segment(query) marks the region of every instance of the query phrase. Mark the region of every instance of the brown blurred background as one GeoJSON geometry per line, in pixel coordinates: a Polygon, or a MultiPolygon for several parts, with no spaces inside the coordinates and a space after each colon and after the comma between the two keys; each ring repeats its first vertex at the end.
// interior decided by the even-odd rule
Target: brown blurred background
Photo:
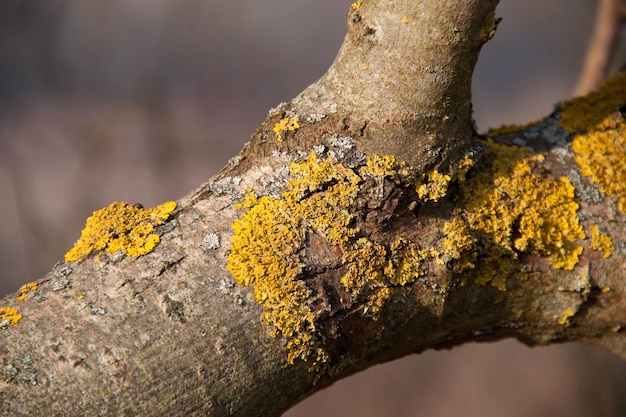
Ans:
{"type": "MultiPolygon", "coordinates": [[[[113,0],[101,1],[63,0],[1,0],[0,5],[0,295],[16,290],[21,284],[41,277],[71,246],[91,212],[117,200],[152,206],[169,199],[178,199],[217,172],[241,147],[271,107],[292,97],[322,74],[333,58],[345,33],[345,18],[351,0],[182,0],[113,0]]],[[[287,416],[495,416],[612,416],[626,416],[626,365],[612,355],[590,347],[575,345],[529,349],[514,341],[483,345],[467,345],[448,352],[429,352],[372,369],[340,382],[289,411],[287,416]]],[[[494,40],[485,47],[474,78],[474,108],[479,130],[505,123],[525,123],[550,112],[554,103],[570,96],[579,74],[592,24],[595,5],[594,0],[503,0],[497,12],[504,19],[494,40]]]]}

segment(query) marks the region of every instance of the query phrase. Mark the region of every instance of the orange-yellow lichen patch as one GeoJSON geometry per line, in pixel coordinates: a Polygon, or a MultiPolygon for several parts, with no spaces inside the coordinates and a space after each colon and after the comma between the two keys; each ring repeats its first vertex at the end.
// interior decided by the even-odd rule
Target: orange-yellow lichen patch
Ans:
{"type": "Polygon", "coordinates": [[[427,201],[429,200],[437,202],[447,194],[448,186],[452,178],[451,176],[446,174],[444,175],[440,174],[437,170],[433,170],[426,174],[427,181],[420,181],[421,183],[417,188],[418,195],[422,201],[427,201]]]}
{"type": "MultiPolygon", "coordinates": [[[[577,242],[585,237],[577,215],[578,206],[574,199],[574,189],[568,179],[543,179],[533,173],[533,166],[543,157],[531,155],[526,148],[500,145],[489,141],[477,172],[460,185],[460,197],[458,201],[459,214],[468,225],[460,223],[443,225],[446,236],[443,243],[449,254],[460,255],[449,247],[458,242],[468,245],[474,240],[482,246],[481,251],[485,256],[476,266],[477,284],[489,283],[500,289],[505,289],[506,276],[516,271],[515,263],[519,253],[528,252],[548,257],[554,268],[572,270],[578,261],[582,248],[577,242]]],[[[462,260],[462,264],[468,267],[474,264],[475,259],[462,260]]]]}
{"type": "Polygon", "coordinates": [[[461,158],[457,164],[455,172],[453,172],[453,180],[458,181],[464,181],[469,170],[475,165],[475,161],[466,155],[462,158],[461,158]]]}
{"type": "Polygon", "coordinates": [[[385,303],[391,296],[393,287],[412,283],[421,273],[420,262],[432,253],[402,238],[387,246],[364,237],[356,237],[357,232],[351,212],[363,183],[370,178],[378,181],[385,177],[409,189],[415,187],[415,174],[403,163],[399,162],[392,156],[370,156],[359,169],[350,168],[330,159],[319,161],[314,153],[306,162],[290,164],[290,179],[280,199],[268,196],[258,197],[251,191],[240,207],[249,209],[233,225],[231,253],[228,258],[228,268],[237,282],[245,286],[253,284],[255,299],[266,309],[261,320],[274,327],[272,335],[285,337],[287,341],[287,359],[289,363],[300,360],[313,362],[310,369],[319,371],[329,359],[318,330],[317,320],[320,313],[310,309],[312,293],[301,278],[304,266],[300,251],[309,235],[315,234],[322,237],[342,252],[342,262],[346,272],[340,281],[355,302],[362,302],[366,316],[376,319],[385,303]]]}
{"type": "Polygon", "coordinates": [[[604,82],[598,90],[587,95],[565,102],[561,107],[560,123],[562,127],[571,133],[577,133],[572,142],[572,150],[577,153],[575,159],[584,175],[589,177],[600,186],[603,193],[617,198],[617,207],[621,212],[626,212],[626,140],[626,123],[622,114],[622,110],[626,104],[626,72],[621,72],[604,82]]]}
{"type": "Polygon", "coordinates": [[[404,161],[399,161],[392,155],[374,155],[366,159],[366,165],[359,170],[359,174],[375,177],[397,177],[403,181],[411,179],[414,175],[411,170],[404,161]]]}
{"type": "Polygon", "coordinates": [[[561,113],[559,121],[560,125],[566,130],[571,133],[576,133],[580,131],[600,130],[613,129],[620,123],[620,115],[618,109],[622,106],[626,104],[626,72],[620,72],[604,82],[598,90],[585,96],[576,98],[563,103],[561,107],[561,113]]]}
{"type": "Polygon", "coordinates": [[[282,198],[264,197],[248,197],[244,206],[250,208],[233,225],[234,234],[228,262],[228,268],[237,282],[245,286],[254,284],[254,297],[266,310],[261,317],[265,323],[274,326],[273,337],[282,336],[287,338],[288,363],[292,363],[297,359],[314,362],[315,368],[328,360],[316,335],[316,314],[309,307],[307,301],[312,294],[303,281],[298,279],[303,266],[298,252],[308,232],[318,233],[334,244],[345,242],[355,231],[348,226],[351,218],[347,208],[355,198],[360,178],[352,171],[339,166],[331,160],[319,161],[314,154],[305,163],[291,165],[291,178],[282,198]],[[315,193],[325,187],[325,194],[315,193]]]}
{"type": "MultiPolygon", "coordinates": [[[[342,268],[346,271],[339,281],[353,302],[363,306],[364,315],[376,320],[396,289],[415,281],[424,274],[422,266],[428,260],[448,263],[457,273],[473,269],[477,284],[490,284],[501,290],[506,289],[506,279],[518,271],[517,260],[520,253],[534,253],[547,257],[555,268],[573,269],[582,250],[577,241],[585,238],[576,213],[578,207],[573,198],[573,188],[567,179],[543,179],[532,171],[543,157],[532,154],[525,148],[502,146],[489,141],[476,173],[469,172],[475,161],[465,156],[447,175],[435,171],[419,176],[402,162],[389,155],[368,157],[358,168],[352,168],[330,159],[318,160],[314,153],[307,161],[290,164],[290,178],[280,198],[256,195],[251,190],[239,208],[246,210],[233,225],[233,236],[228,268],[239,285],[254,285],[254,297],[264,308],[262,321],[272,327],[272,336],[286,338],[287,362],[308,361],[312,370],[321,371],[331,360],[324,344],[330,335],[320,333],[319,316],[325,312],[313,310],[315,293],[305,282],[305,272],[309,270],[302,250],[311,236],[321,236],[341,254],[342,268]],[[401,235],[391,242],[378,242],[358,230],[353,208],[361,196],[371,196],[372,182],[383,184],[383,179],[404,188],[407,193],[417,191],[419,205],[439,200],[446,194],[451,182],[459,182],[458,216],[443,225],[441,246],[425,247],[401,235]]],[[[448,291],[444,284],[438,291],[448,291]]]]}
{"type": "Polygon", "coordinates": [[[604,258],[608,258],[615,249],[610,236],[601,233],[598,225],[593,225],[591,228],[591,249],[595,250],[602,251],[604,258]]]}
{"type": "Polygon", "coordinates": [[[442,230],[445,237],[442,240],[442,256],[448,259],[438,259],[439,263],[450,260],[454,260],[454,270],[458,272],[474,268],[476,260],[474,251],[477,238],[473,236],[462,220],[457,218],[449,221],[444,224],[442,230]]]}
{"type": "Polygon", "coordinates": [[[571,309],[567,309],[569,310],[564,311],[557,319],[558,324],[563,325],[565,325],[569,323],[569,319],[575,315],[574,311],[571,309]]]}
{"type": "Polygon", "coordinates": [[[12,307],[0,307],[0,327],[11,326],[17,324],[22,317],[18,310],[12,307]]]}
{"type": "Polygon", "coordinates": [[[450,183],[457,181],[463,181],[467,173],[474,165],[474,160],[466,155],[459,160],[449,174],[443,174],[435,169],[421,175],[416,182],[416,190],[420,200],[424,202],[431,201],[436,202],[440,200],[447,194],[450,183]]]}
{"type": "Polygon", "coordinates": [[[387,252],[383,246],[375,243],[366,238],[358,238],[344,254],[343,260],[347,265],[348,272],[340,279],[345,289],[351,293],[356,299],[362,292],[366,290],[368,285],[379,286],[385,282],[385,276],[383,271],[386,261],[387,252]]]}
{"type": "Polygon", "coordinates": [[[594,130],[575,137],[571,149],[578,154],[575,159],[581,168],[583,175],[588,176],[599,185],[605,194],[617,198],[617,206],[619,210],[626,213],[626,123],[622,122],[616,128],[607,130],[594,130]]]}
{"type": "Polygon", "coordinates": [[[76,261],[96,250],[106,250],[111,254],[121,251],[130,256],[137,257],[151,252],[160,241],[159,235],[155,232],[155,227],[164,223],[176,207],[176,202],[171,201],[147,210],[139,206],[116,201],[109,206],[95,212],[88,219],[79,239],[71,250],[66,253],[65,258],[67,262],[76,261]]]}
{"type": "Polygon", "coordinates": [[[424,275],[421,266],[423,261],[428,258],[436,255],[435,251],[430,251],[426,249],[420,249],[416,244],[411,242],[403,237],[399,238],[390,245],[390,251],[392,255],[384,267],[384,273],[386,281],[395,286],[399,285],[403,286],[412,282],[420,276],[424,275]]]}
{"type": "Polygon", "coordinates": [[[27,298],[29,292],[34,291],[38,288],[38,284],[34,282],[30,282],[25,284],[21,286],[19,290],[20,294],[15,298],[20,301],[21,301],[27,298]]]}
{"type": "Polygon", "coordinates": [[[358,10],[362,5],[363,0],[359,0],[355,2],[354,1],[351,5],[351,8],[354,10],[358,10]]]}
{"type": "Polygon", "coordinates": [[[286,117],[283,118],[275,124],[273,130],[276,135],[278,143],[283,141],[283,134],[288,131],[294,131],[300,128],[299,122],[299,118],[296,114],[296,116],[286,117]]]}

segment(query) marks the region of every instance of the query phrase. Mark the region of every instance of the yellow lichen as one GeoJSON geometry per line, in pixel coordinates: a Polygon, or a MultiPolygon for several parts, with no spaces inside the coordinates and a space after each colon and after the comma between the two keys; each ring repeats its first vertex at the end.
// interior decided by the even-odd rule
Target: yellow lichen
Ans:
{"type": "Polygon", "coordinates": [[[561,113],[559,121],[560,125],[566,130],[571,133],[576,133],[580,131],[584,131],[614,129],[620,122],[621,117],[618,108],[626,104],[626,72],[621,72],[605,81],[598,90],[585,96],[576,98],[563,103],[561,107],[561,113]]]}
{"type": "Polygon", "coordinates": [[[244,199],[241,203],[237,203],[236,202],[235,207],[239,209],[244,208],[250,208],[255,205],[257,204],[258,200],[257,196],[252,190],[248,189],[245,195],[244,199]]]}
{"type": "Polygon", "coordinates": [[[18,323],[22,316],[18,311],[18,310],[12,307],[7,306],[5,307],[0,307],[0,325],[5,326],[12,326],[18,323]]]}
{"type": "Polygon", "coordinates": [[[354,1],[351,5],[351,8],[354,10],[358,10],[362,5],[362,1],[364,0],[359,0],[355,2],[354,1]]]}
{"type": "Polygon", "coordinates": [[[121,251],[130,256],[136,257],[144,255],[152,251],[160,241],[159,235],[155,231],[155,227],[164,223],[176,207],[176,203],[171,201],[147,210],[139,206],[116,202],[100,210],[94,212],[88,219],[79,239],[71,250],[66,253],[65,258],[67,262],[75,261],[97,250],[105,250],[111,254],[121,251]]]}
{"type": "Polygon", "coordinates": [[[391,177],[396,178],[400,181],[411,181],[414,176],[413,172],[404,161],[398,161],[394,155],[375,155],[365,160],[365,166],[358,170],[360,175],[383,178],[384,177],[391,177]]]}
{"type": "Polygon", "coordinates": [[[463,221],[457,218],[444,223],[442,231],[445,236],[442,240],[442,254],[451,260],[460,261],[455,263],[455,271],[460,272],[469,269],[475,268],[475,257],[473,253],[474,246],[477,240],[470,232],[463,221]]]}
{"type": "Polygon", "coordinates": [[[571,309],[567,309],[569,310],[564,311],[557,319],[558,324],[563,325],[569,324],[569,319],[575,315],[574,311],[571,309]]]}
{"type": "Polygon", "coordinates": [[[464,259],[460,253],[450,248],[458,242],[466,246],[474,239],[481,244],[483,257],[476,267],[476,283],[481,284],[489,283],[500,289],[505,289],[506,277],[516,271],[515,263],[519,253],[528,252],[548,257],[554,268],[570,270],[576,265],[583,248],[576,242],[585,237],[577,215],[578,204],[573,200],[575,190],[567,178],[543,179],[533,173],[531,168],[543,157],[530,154],[526,148],[500,145],[490,141],[476,174],[460,184],[460,191],[458,203],[459,213],[468,226],[458,221],[444,225],[446,237],[443,242],[444,250],[454,259],[458,256],[464,269],[475,263],[473,258],[464,259]]]}
{"type": "Polygon", "coordinates": [[[577,153],[574,160],[579,164],[582,174],[589,177],[600,186],[603,193],[617,198],[617,207],[621,212],[626,212],[626,161],[626,123],[620,109],[626,104],[626,73],[622,72],[604,82],[599,90],[578,98],[563,103],[561,108],[560,123],[562,127],[571,133],[577,133],[572,142],[572,150],[577,153]]]}
{"type": "MultiPolygon", "coordinates": [[[[382,243],[360,233],[354,211],[360,192],[365,190],[371,198],[372,183],[381,184],[387,181],[405,189],[407,193],[417,190],[419,205],[441,199],[447,192],[450,182],[464,179],[475,162],[469,157],[463,157],[447,175],[434,171],[419,177],[404,163],[389,155],[367,157],[359,168],[350,168],[332,159],[318,160],[314,153],[304,162],[292,163],[286,189],[279,198],[255,195],[251,190],[239,208],[246,210],[233,225],[232,246],[227,265],[238,285],[254,285],[254,297],[264,309],[261,320],[272,328],[271,336],[286,338],[287,362],[305,361],[315,373],[325,368],[332,361],[324,346],[329,337],[338,337],[336,333],[323,333],[318,321],[323,312],[313,309],[318,293],[307,286],[305,274],[309,269],[303,250],[311,236],[321,237],[340,254],[344,274],[339,281],[353,302],[363,306],[363,315],[376,320],[396,289],[413,282],[423,275],[422,264],[428,260],[455,262],[454,271],[476,269],[478,283],[489,283],[504,290],[506,279],[515,269],[513,261],[519,252],[534,252],[548,257],[556,268],[572,268],[581,250],[574,242],[583,234],[576,216],[577,205],[572,200],[572,188],[566,180],[545,180],[533,175],[531,167],[539,159],[521,148],[509,148],[490,143],[478,173],[466,180],[461,187],[459,217],[444,225],[441,248],[421,247],[415,242],[399,235],[393,242],[382,243]],[[473,254],[482,244],[480,260],[473,254]]],[[[448,285],[432,289],[446,293],[448,285]]]]}
{"type": "Polygon", "coordinates": [[[418,196],[424,201],[438,201],[446,195],[448,187],[452,177],[448,175],[442,175],[436,170],[431,170],[426,176],[428,180],[420,184],[417,188],[418,196]]]}
{"type": "Polygon", "coordinates": [[[390,245],[390,250],[393,256],[389,260],[385,266],[384,273],[387,281],[394,286],[401,285],[407,285],[425,273],[421,269],[423,261],[427,258],[436,255],[425,249],[419,249],[417,245],[403,238],[399,238],[390,245]]]}
{"type": "Polygon", "coordinates": [[[404,24],[408,24],[409,23],[409,19],[407,15],[405,15],[401,18],[400,22],[404,24]]]}
{"type": "Polygon", "coordinates": [[[15,298],[20,301],[21,301],[27,298],[29,292],[34,291],[38,288],[38,284],[34,282],[30,282],[25,284],[21,286],[19,290],[20,294],[15,298]]]}
{"type": "Polygon", "coordinates": [[[412,171],[392,156],[368,157],[360,169],[354,170],[330,159],[320,161],[313,153],[306,162],[290,164],[290,179],[281,198],[248,196],[241,208],[249,208],[233,225],[234,232],[228,266],[238,284],[246,286],[253,284],[255,299],[266,309],[262,317],[263,322],[273,327],[272,336],[287,338],[287,361],[292,364],[296,360],[309,361],[311,370],[320,370],[329,359],[321,340],[316,323],[319,313],[310,309],[311,291],[300,277],[304,267],[300,252],[308,235],[317,234],[340,250],[346,272],[339,281],[354,300],[363,303],[365,313],[375,320],[392,293],[391,287],[413,282],[421,273],[420,262],[426,254],[414,244],[402,238],[386,247],[365,237],[357,238],[351,211],[365,177],[377,179],[389,177],[411,188],[414,176],[412,171]]]}
{"type": "Polygon", "coordinates": [[[297,116],[285,117],[276,123],[273,130],[276,136],[278,142],[283,142],[283,134],[288,131],[294,131],[300,128],[299,121],[299,117],[297,116]]]}
{"type": "Polygon", "coordinates": [[[274,327],[272,337],[282,336],[287,338],[288,363],[293,363],[296,359],[313,361],[315,367],[327,360],[325,351],[321,350],[317,339],[315,323],[317,316],[309,307],[307,301],[311,293],[303,281],[298,279],[303,266],[298,252],[308,232],[318,233],[334,244],[345,242],[354,232],[349,228],[350,216],[346,208],[356,196],[358,177],[354,172],[337,167],[331,159],[319,162],[314,154],[304,163],[291,165],[291,178],[281,199],[268,196],[248,198],[245,207],[250,208],[233,225],[234,236],[228,261],[228,268],[237,282],[245,286],[254,284],[254,298],[266,309],[261,319],[274,327]],[[323,187],[328,187],[323,196],[316,192],[323,187]]]}
{"type": "Polygon", "coordinates": [[[575,137],[572,144],[572,150],[578,154],[575,158],[581,169],[582,174],[590,177],[595,183],[599,184],[603,193],[617,198],[617,208],[621,211],[626,213],[626,163],[626,124],[622,122],[616,129],[591,131],[575,137]]]}
{"type": "Polygon", "coordinates": [[[591,249],[595,250],[602,251],[604,258],[608,258],[615,249],[610,236],[601,233],[598,225],[593,225],[591,228],[591,249]]]}
{"type": "Polygon", "coordinates": [[[464,181],[467,174],[470,169],[475,165],[475,161],[468,156],[466,154],[457,164],[456,170],[453,174],[453,180],[458,181],[464,181]]]}
{"type": "Polygon", "coordinates": [[[374,243],[366,238],[360,238],[344,253],[343,260],[348,266],[348,271],[341,279],[344,288],[356,298],[362,291],[368,290],[367,285],[379,286],[384,283],[385,277],[383,271],[385,264],[387,252],[383,246],[374,243]]]}
{"type": "Polygon", "coordinates": [[[392,296],[392,288],[384,286],[373,293],[371,297],[368,305],[366,308],[365,313],[369,314],[374,320],[377,320],[381,311],[386,303],[392,296]]]}

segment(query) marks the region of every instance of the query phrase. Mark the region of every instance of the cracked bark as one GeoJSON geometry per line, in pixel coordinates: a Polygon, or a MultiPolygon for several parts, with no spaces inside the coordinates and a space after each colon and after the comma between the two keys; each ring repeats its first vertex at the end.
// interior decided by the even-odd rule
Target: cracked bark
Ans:
{"type": "MultiPolygon", "coordinates": [[[[336,373],[323,375],[316,385],[306,363],[287,364],[283,339],[270,337],[271,329],[258,319],[264,310],[253,297],[253,289],[238,286],[226,268],[234,221],[242,214],[232,203],[239,202],[249,187],[273,192],[267,178],[277,182],[289,159],[305,156],[322,143],[326,151],[344,152],[342,162],[358,164],[361,154],[392,154],[420,172],[445,168],[477,144],[472,124],[470,80],[480,47],[494,34],[496,1],[421,2],[367,0],[349,10],[347,35],[335,62],[323,77],[290,102],[271,112],[247,145],[218,176],[181,199],[171,221],[158,228],[162,240],[155,251],[139,258],[100,255],[100,262],[94,262],[95,254],[72,263],[58,263],[40,282],[39,288],[20,301],[10,294],[0,304],[17,307],[23,318],[15,325],[0,331],[0,415],[27,416],[131,415],[135,416],[206,415],[277,416],[301,399],[343,377],[375,364],[429,349],[446,348],[470,341],[485,341],[513,337],[530,345],[576,341],[600,345],[626,358],[624,291],[624,216],[581,172],[568,149],[570,138],[549,142],[560,128],[555,114],[525,131],[499,137],[500,143],[524,143],[536,152],[547,152],[538,172],[545,178],[569,177],[576,188],[579,214],[586,231],[592,223],[610,232],[618,249],[607,259],[583,242],[584,251],[574,271],[554,269],[544,257],[527,253],[519,260],[528,273],[523,281],[513,274],[507,278],[507,292],[471,283],[457,285],[461,277],[444,264],[426,263],[426,278],[397,289],[403,301],[389,304],[377,321],[365,316],[362,300],[343,302],[340,278],[341,255],[321,237],[310,236],[302,253],[308,265],[318,265],[307,272],[309,285],[317,289],[316,307],[328,311],[320,320],[321,330],[339,326],[345,332],[327,348],[334,357],[350,357],[336,373]],[[289,114],[299,114],[301,127],[276,142],[274,124],[289,114]],[[356,148],[340,144],[340,138],[353,137],[356,148]],[[573,313],[564,324],[556,319],[567,309],[573,313]],[[434,291],[447,286],[451,291],[434,291]],[[334,144],[322,139],[334,137],[334,144]]],[[[361,226],[378,241],[389,241],[398,234],[412,237],[424,247],[438,245],[442,221],[454,215],[454,188],[441,202],[421,205],[415,214],[410,205],[411,191],[390,183],[379,186],[381,191],[362,194],[361,226]]]]}

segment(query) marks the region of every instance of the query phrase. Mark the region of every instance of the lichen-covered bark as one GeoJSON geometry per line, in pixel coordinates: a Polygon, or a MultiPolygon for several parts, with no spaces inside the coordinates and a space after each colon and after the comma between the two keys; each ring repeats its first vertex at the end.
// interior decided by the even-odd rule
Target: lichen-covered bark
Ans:
{"type": "Polygon", "coordinates": [[[43,278],[0,300],[0,416],[193,416],[208,415],[273,416],[334,381],[369,366],[408,354],[475,341],[514,337],[530,345],[577,341],[600,345],[626,358],[624,264],[626,259],[624,197],[623,133],[626,83],[620,75],[592,96],[562,104],[552,115],[528,127],[504,127],[479,138],[472,130],[469,82],[479,48],[495,31],[494,2],[460,1],[455,3],[363,0],[350,7],[347,38],[330,72],[292,101],[272,110],[244,150],[215,178],[176,203],[149,209],[117,204],[93,214],[84,235],[97,244],[81,246],[43,278]]]}

